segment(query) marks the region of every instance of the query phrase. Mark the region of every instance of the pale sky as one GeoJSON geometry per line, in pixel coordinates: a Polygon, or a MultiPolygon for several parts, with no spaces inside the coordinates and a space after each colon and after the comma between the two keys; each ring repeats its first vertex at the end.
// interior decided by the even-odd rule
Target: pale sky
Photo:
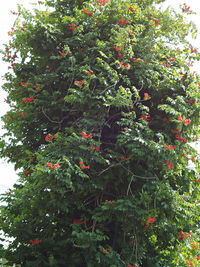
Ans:
{"type": "MultiPolygon", "coordinates": [[[[10,13],[11,10],[16,10],[17,3],[22,4],[26,7],[33,8],[29,3],[37,3],[39,0],[31,0],[33,1],[25,0],[5,0],[1,6],[0,11],[1,38],[0,39],[0,49],[2,49],[2,44],[7,43],[8,39],[8,32],[12,26],[16,17],[10,13]]],[[[0,194],[6,190],[11,187],[16,180],[17,176],[15,172],[12,164],[8,164],[0,160],[0,174],[1,172],[0,181],[0,194]]],[[[176,0],[168,0],[164,3],[164,7],[171,6],[175,8],[178,8],[180,4],[186,3],[188,5],[197,13],[197,15],[187,16],[192,20],[193,20],[198,27],[200,32],[200,0],[182,0],[184,1],[176,0]]],[[[4,101],[6,95],[2,89],[0,88],[0,105],[1,106],[0,113],[1,117],[8,109],[8,108],[4,101]]],[[[2,75],[8,70],[8,65],[1,61],[0,57],[0,87],[1,86],[3,82],[1,79],[2,75]]],[[[192,41],[195,47],[200,49],[200,35],[197,40],[192,41]]],[[[0,121],[0,134],[2,134],[2,124],[0,121]]]]}

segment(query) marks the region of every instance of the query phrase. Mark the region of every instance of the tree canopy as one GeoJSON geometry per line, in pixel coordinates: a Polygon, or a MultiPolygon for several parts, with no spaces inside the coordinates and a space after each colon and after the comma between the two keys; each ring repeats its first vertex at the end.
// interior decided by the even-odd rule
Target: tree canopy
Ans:
{"type": "Polygon", "coordinates": [[[31,12],[19,6],[18,12],[12,12],[17,16],[15,24],[9,33],[10,41],[2,52],[5,61],[10,63],[9,72],[5,74],[5,81],[3,88],[8,94],[6,101],[10,106],[10,110],[3,117],[5,133],[0,142],[1,156],[14,163],[19,176],[18,180],[13,189],[2,195],[1,218],[0,224],[6,236],[2,239],[12,238],[7,247],[2,247],[2,255],[8,260],[8,264],[15,263],[22,266],[119,267],[154,267],[197,266],[200,258],[198,241],[199,235],[199,154],[188,144],[199,135],[200,87],[199,75],[191,70],[192,61],[200,59],[199,52],[186,40],[189,34],[196,35],[196,27],[185,18],[193,12],[185,3],[180,9],[179,13],[170,8],[163,11],[159,4],[163,0],[48,0],[40,3],[44,8],[36,8],[31,12]],[[196,165],[194,170],[188,169],[189,161],[196,165]]]}

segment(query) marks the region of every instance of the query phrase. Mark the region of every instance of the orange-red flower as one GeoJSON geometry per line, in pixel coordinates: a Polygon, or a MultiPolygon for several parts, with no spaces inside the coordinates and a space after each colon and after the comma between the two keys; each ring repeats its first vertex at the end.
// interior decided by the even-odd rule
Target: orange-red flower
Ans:
{"type": "Polygon", "coordinates": [[[82,13],[88,15],[89,16],[93,16],[93,14],[91,10],[85,10],[87,9],[83,10],[82,9],[82,13]]]}
{"type": "Polygon", "coordinates": [[[148,217],[146,224],[147,222],[147,224],[154,223],[156,219],[156,217],[148,217]]]}
{"type": "Polygon", "coordinates": [[[92,146],[89,147],[91,150],[100,151],[100,147],[92,146]]]}
{"type": "Polygon", "coordinates": [[[81,80],[83,81],[75,81],[74,84],[78,86],[80,88],[82,88],[84,86],[85,82],[85,80],[81,80]]]}
{"type": "Polygon", "coordinates": [[[75,29],[76,31],[77,26],[74,24],[69,24],[69,26],[68,30],[74,31],[75,29]]]}
{"type": "Polygon", "coordinates": [[[188,103],[190,104],[194,104],[197,103],[193,100],[188,100],[188,103]]]}
{"type": "Polygon", "coordinates": [[[154,25],[157,26],[161,25],[160,21],[156,19],[152,20],[154,21],[154,25]]]}
{"type": "Polygon", "coordinates": [[[73,224],[84,224],[86,221],[85,220],[75,219],[73,220],[73,224]]]}
{"type": "Polygon", "coordinates": [[[171,129],[171,132],[174,133],[179,133],[179,130],[177,129],[171,129]]]}
{"type": "Polygon", "coordinates": [[[142,99],[146,100],[150,100],[151,98],[151,97],[148,93],[144,93],[144,98],[142,99]]]}
{"type": "Polygon", "coordinates": [[[111,0],[97,0],[97,2],[99,6],[103,6],[111,0]]]}
{"type": "Polygon", "coordinates": [[[191,119],[186,119],[185,117],[183,118],[180,116],[178,116],[178,120],[182,122],[183,122],[183,123],[186,127],[191,121],[191,119]]]}
{"type": "Polygon", "coordinates": [[[87,71],[86,74],[89,76],[93,75],[95,73],[91,71],[87,71]]]}
{"type": "Polygon", "coordinates": [[[29,242],[33,245],[35,245],[41,242],[43,241],[41,240],[36,240],[32,241],[34,240],[29,240],[29,242]]]}
{"type": "Polygon", "coordinates": [[[80,161],[79,164],[80,168],[83,169],[90,169],[90,166],[89,165],[87,166],[84,165],[83,161],[80,161]]]}
{"type": "Polygon", "coordinates": [[[80,135],[84,138],[90,138],[94,135],[91,134],[88,134],[88,136],[85,132],[81,132],[80,135]]]}
{"type": "Polygon", "coordinates": [[[34,97],[30,97],[28,98],[23,98],[23,102],[26,103],[30,102],[36,99],[34,97]]]}
{"type": "Polygon", "coordinates": [[[131,23],[126,20],[127,19],[121,18],[118,23],[120,25],[127,25],[131,23]]]}
{"type": "Polygon", "coordinates": [[[165,145],[163,146],[169,150],[175,150],[173,149],[177,147],[174,145],[169,145],[163,144],[165,145]]]}
{"type": "Polygon", "coordinates": [[[164,160],[162,161],[165,163],[167,167],[172,169],[173,168],[174,168],[173,164],[171,162],[164,160]]]}
{"type": "Polygon", "coordinates": [[[180,135],[177,134],[176,133],[175,138],[181,142],[187,143],[187,139],[180,136],[180,135]]]}
{"type": "Polygon", "coordinates": [[[187,261],[186,264],[190,266],[194,266],[193,263],[193,261],[187,261]]]}
{"type": "Polygon", "coordinates": [[[148,115],[142,114],[141,116],[140,114],[140,118],[147,121],[150,120],[150,115],[148,115]]]}
{"type": "Polygon", "coordinates": [[[52,142],[53,140],[54,139],[58,137],[55,135],[47,134],[45,137],[45,141],[49,141],[52,142]]]}
{"type": "Polygon", "coordinates": [[[58,52],[60,53],[59,54],[64,57],[65,56],[68,54],[63,50],[62,50],[58,52]]]}
{"type": "Polygon", "coordinates": [[[24,82],[20,82],[20,85],[24,87],[28,86],[26,85],[28,84],[24,82]]]}

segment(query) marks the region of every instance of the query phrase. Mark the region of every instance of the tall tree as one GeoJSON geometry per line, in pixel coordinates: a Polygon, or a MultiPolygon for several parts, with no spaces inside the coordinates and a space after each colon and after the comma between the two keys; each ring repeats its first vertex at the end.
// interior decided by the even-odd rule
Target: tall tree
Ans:
{"type": "Polygon", "coordinates": [[[19,179],[14,188],[2,196],[4,203],[1,207],[1,225],[6,237],[13,237],[8,247],[2,249],[3,255],[10,263],[14,262],[23,266],[117,267],[126,266],[160,267],[181,266],[197,266],[200,258],[198,254],[199,204],[199,165],[197,152],[188,144],[199,134],[200,89],[199,76],[190,70],[192,61],[200,59],[198,52],[185,40],[189,33],[196,34],[195,25],[186,22],[186,15],[193,13],[185,3],[179,13],[169,9],[162,11],[158,4],[164,1],[154,0],[58,0],[50,1],[46,0],[44,9],[35,9],[32,13],[19,6],[15,25],[10,33],[11,39],[2,52],[5,60],[11,63],[10,70],[5,76],[6,81],[3,87],[8,93],[7,101],[11,110],[3,117],[6,133],[1,140],[1,155],[14,163],[19,173],[19,179]],[[191,160],[195,163],[195,170],[188,169],[188,164],[191,160]]]}

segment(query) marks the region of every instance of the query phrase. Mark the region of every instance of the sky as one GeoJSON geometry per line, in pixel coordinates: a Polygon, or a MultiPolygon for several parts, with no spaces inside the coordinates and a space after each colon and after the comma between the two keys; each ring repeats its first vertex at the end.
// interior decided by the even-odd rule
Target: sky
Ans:
{"type": "MultiPolygon", "coordinates": [[[[17,3],[22,4],[26,7],[30,9],[34,7],[33,5],[30,5],[30,3],[37,3],[39,0],[31,0],[33,1],[25,0],[7,0],[1,5],[0,12],[0,23],[1,27],[0,40],[0,49],[2,49],[4,43],[7,43],[8,39],[8,32],[12,26],[16,17],[10,13],[11,10],[17,10],[17,3]]],[[[0,181],[0,194],[4,192],[14,184],[17,179],[17,175],[12,164],[9,164],[2,160],[0,160],[0,174],[1,172],[0,181]]],[[[174,8],[179,8],[179,5],[185,3],[192,8],[191,9],[197,13],[197,15],[188,16],[196,24],[200,31],[200,0],[187,0],[183,1],[179,0],[167,0],[163,5],[164,7],[171,6],[174,8]]],[[[6,97],[5,92],[1,88],[2,83],[3,85],[2,75],[8,71],[8,65],[3,62],[0,57],[0,117],[5,114],[8,109],[8,107],[4,101],[6,97]]],[[[200,50],[200,33],[198,38],[192,41],[193,45],[200,50]]],[[[0,136],[3,132],[2,128],[3,124],[0,121],[0,136]]],[[[200,65],[196,65],[195,67],[200,73],[200,65]]]]}

